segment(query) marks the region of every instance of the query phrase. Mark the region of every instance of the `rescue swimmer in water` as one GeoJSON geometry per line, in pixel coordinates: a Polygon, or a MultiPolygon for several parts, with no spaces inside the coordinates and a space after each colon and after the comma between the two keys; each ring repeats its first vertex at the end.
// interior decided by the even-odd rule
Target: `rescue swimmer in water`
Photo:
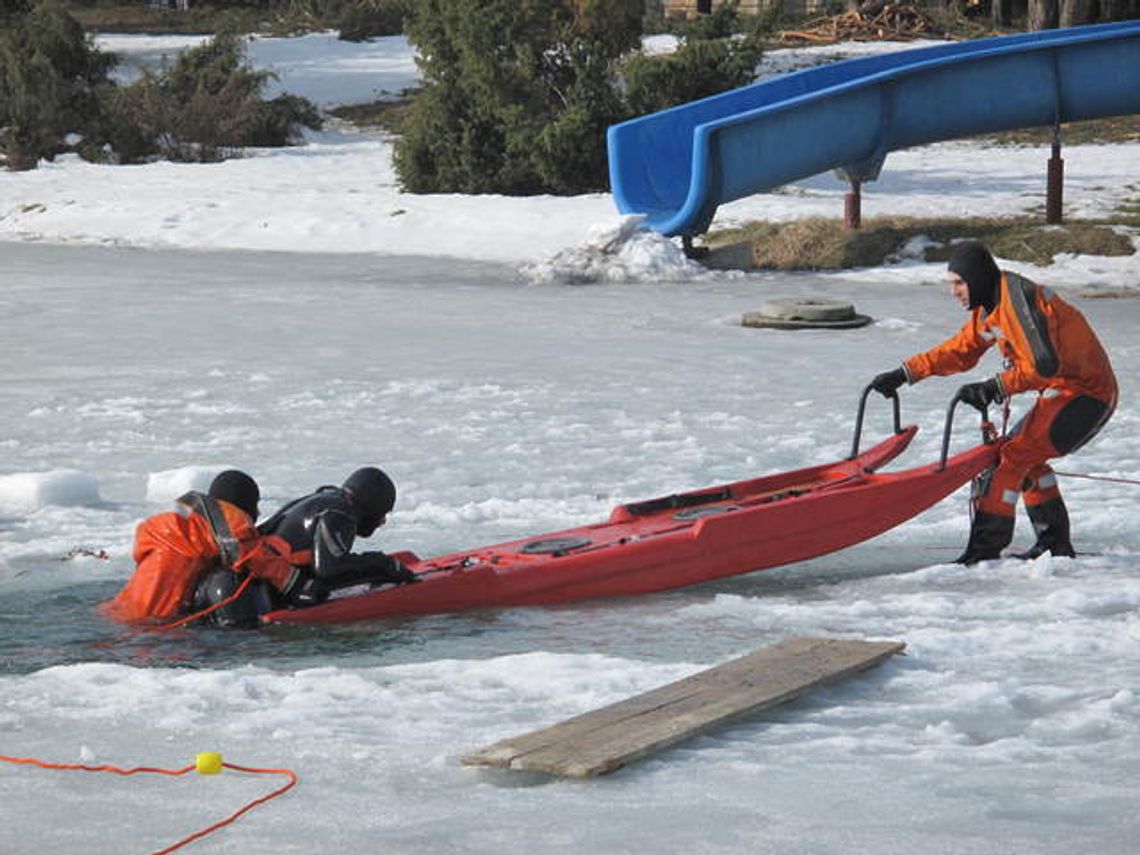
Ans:
{"type": "Polygon", "coordinates": [[[227,628],[256,628],[262,614],[275,609],[306,606],[325,601],[332,591],[359,584],[411,583],[418,578],[385,552],[350,553],[356,536],[368,537],[384,522],[396,499],[395,487],[386,474],[372,466],[354,471],[341,487],[329,486],[289,503],[259,527],[255,527],[261,491],[252,477],[238,470],[228,470],[216,476],[206,493],[192,491],[177,499],[177,510],[150,517],[138,526],[134,547],[135,573],[118,595],[100,608],[108,616],[126,623],[164,622],[210,610],[205,621],[227,628]]]}
{"type": "Polygon", "coordinates": [[[992,403],[1001,404],[1017,393],[1036,392],[1038,397],[1030,411],[1016,423],[1001,450],[998,465],[976,479],[972,502],[973,516],[968,544],[955,563],[968,564],[999,558],[1013,537],[1017,499],[1022,497],[1037,538],[1032,548],[1016,557],[1030,560],[1048,552],[1055,556],[1076,556],[1071,542],[1069,515],[1048,460],[1075,452],[1097,434],[1112,415],[1117,402],[1117,383],[1106,352],[1083,314],[1051,290],[1013,272],[1000,270],[989,250],[978,242],[967,242],[954,248],[949,259],[947,277],[952,294],[971,315],[958,333],[928,351],[907,358],[899,368],[875,376],[871,387],[886,397],[896,396],[899,388],[934,375],[951,375],[970,370],[990,347],[997,345],[1005,362],[1002,370],[990,379],[961,386],[957,398],[983,411],[992,403]]]}
{"type": "Polygon", "coordinates": [[[356,554],[350,551],[356,537],[369,537],[384,523],[396,500],[396,487],[386,473],[376,467],[364,467],[353,472],[340,487],[325,486],[286,505],[257,527],[262,536],[283,540],[289,546],[292,563],[302,568],[303,576],[291,597],[292,604],[299,606],[312,605],[326,600],[332,591],[356,585],[385,583],[404,584],[416,581],[417,577],[398,560],[380,550],[356,554]]]}

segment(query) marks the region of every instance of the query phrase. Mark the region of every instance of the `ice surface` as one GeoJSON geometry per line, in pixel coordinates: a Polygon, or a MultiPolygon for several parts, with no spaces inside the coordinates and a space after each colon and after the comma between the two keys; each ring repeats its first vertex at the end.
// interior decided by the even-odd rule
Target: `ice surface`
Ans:
{"type": "MultiPolygon", "coordinates": [[[[108,624],[91,609],[127,579],[135,524],[227,466],[247,468],[263,485],[263,511],[370,462],[393,473],[401,494],[392,521],[364,546],[438,553],[602,519],[616,503],[844,457],[859,392],[873,375],[950,333],[962,319],[936,267],[909,256],[883,268],[832,275],[711,274],[690,266],[674,243],[627,231],[608,196],[521,199],[406,196],[393,186],[387,141],[330,132],[302,147],[213,166],[92,167],[69,159],[27,174],[0,173],[0,236],[0,277],[0,753],[69,762],[183,766],[208,749],[237,764],[295,768],[300,787],[186,851],[258,853],[791,853],[1127,855],[1140,849],[1136,780],[1140,775],[1140,539],[1136,485],[1062,477],[1080,558],[950,566],[968,527],[964,490],[875,541],[811,562],[650,597],[315,629],[285,627],[251,634],[135,633],[108,624]],[[461,767],[457,757],[477,746],[637,693],[796,634],[905,640],[909,653],[868,673],[593,782],[571,782],[461,767]],[[740,315],[775,297],[847,299],[877,322],[858,331],[793,333],[741,328],[740,315]]],[[[224,816],[271,786],[236,774],[182,779],[112,778],[0,765],[0,853],[151,852],[224,816]]],[[[891,155],[882,181],[866,189],[865,212],[1005,214],[1040,204],[1046,153],[960,143],[891,155]]],[[[1101,332],[1122,381],[1121,407],[1100,438],[1057,467],[1073,473],[1140,478],[1138,300],[1086,300],[1083,290],[1136,287],[1140,264],[1136,258],[1064,258],[1048,269],[1005,264],[1064,291],[1101,332]]],[[[1067,148],[1067,202],[1074,212],[1104,211],[1135,194],[1139,145],[1067,148]]],[[[901,466],[935,459],[947,400],[959,383],[997,370],[992,356],[972,375],[904,389],[903,416],[923,428],[901,466]]],[[[844,187],[827,175],[726,209],[724,217],[837,215],[844,187]]],[[[315,86],[328,40],[308,36],[281,77],[315,86]]],[[[364,57],[399,59],[392,41],[352,48],[364,57]]],[[[393,79],[346,79],[345,92],[394,88],[393,79]]],[[[865,431],[888,429],[887,409],[875,399],[865,431]]],[[[964,422],[954,444],[973,443],[974,429],[964,422]]]]}

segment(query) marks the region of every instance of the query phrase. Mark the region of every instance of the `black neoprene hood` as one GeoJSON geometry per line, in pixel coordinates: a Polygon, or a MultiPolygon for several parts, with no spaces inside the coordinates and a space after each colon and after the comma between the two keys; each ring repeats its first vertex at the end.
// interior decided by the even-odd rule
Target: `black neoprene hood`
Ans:
{"type": "Polygon", "coordinates": [[[948,270],[958,275],[967,283],[969,292],[969,309],[983,306],[990,312],[996,306],[1001,273],[988,249],[978,242],[966,242],[954,247],[948,260],[948,270]]]}
{"type": "Polygon", "coordinates": [[[258,486],[252,477],[239,470],[226,470],[215,477],[208,490],[208,495],[214,498],[228,502],[244,510],[252,518],[256,520],[260,495],[258,486]]]}

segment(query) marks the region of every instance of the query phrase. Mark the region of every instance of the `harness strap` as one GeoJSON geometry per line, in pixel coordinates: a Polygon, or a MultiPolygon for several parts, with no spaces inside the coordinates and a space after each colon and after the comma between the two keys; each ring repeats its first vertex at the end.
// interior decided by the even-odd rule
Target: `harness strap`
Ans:
{"type": "Polygon", "coordinates": [[[1053,377],[1059,369],[1059,361],[1048,332],[1047,322],[1038,307],[1036,299],[1039,285],[1013,272],[1005,271],[1007,289],[1014,312],[1033,355],[1036,372],[1043,377],[1053,377]]]}
{"type": "Polygon", "coordinates": [[[240,543],[234,536],[227,520],[217,500],[197,491],[191,491],[176,500],[206,519],[219,551],[219,560],[225,569],[232,571],[241,554],[240,543]]]}

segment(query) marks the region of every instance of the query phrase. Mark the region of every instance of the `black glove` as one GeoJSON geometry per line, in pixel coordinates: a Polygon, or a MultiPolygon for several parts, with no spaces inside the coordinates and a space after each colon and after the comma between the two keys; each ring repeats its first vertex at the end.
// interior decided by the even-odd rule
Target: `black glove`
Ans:
{"type": "Polygon", "coordinates": [[[419,577],[402,564],[399,560],[382,552],[362,553],[362,558],[366,559],[373,569],[373,578],[369,580],[374,584],[407,584],[419,581],[419,577]]]}
{"type": "Polygon", "coordinates": [[[897,389],[908,382],[906,372],[901,367],[878,375],[873,379],[870,385],[877,392],[887,398],[896,396],[897,389]]]}
{"type": "Polygon", "coordinates": [[[1000,403],[1003,399],[1000,386],[996,378],[990,380],[962,385],[957,394],[958,399],[974,407],[984,413],[989,404],[995,402],[1000,403]]]}
{"type": "Polygon", "coordinates": [[[397,584],[409,584],[420,581],[418,575],[407,568],[403,563],[392,557],[392,567],[390,571],[391,581],[397,584]]]}

